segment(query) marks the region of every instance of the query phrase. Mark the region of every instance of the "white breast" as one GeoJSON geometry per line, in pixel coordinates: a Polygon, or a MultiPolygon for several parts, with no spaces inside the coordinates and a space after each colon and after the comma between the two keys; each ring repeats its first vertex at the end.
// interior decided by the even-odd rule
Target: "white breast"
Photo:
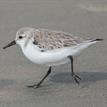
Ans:
{"type": "Polygon", "coordinates": [[[27,48],[23,50],[24,55],[31,61],[34,63],[38,64],[47,65],[53,65],[62,64],[68,61],[67,57],[68,53],[68,50],[64,49],[59,50],[49,51],[41,52],[37,47],[33,45],[30,45],[26,47],[27,48]]]}
{"type": "Polygon", "coordinates": [[[56,65],[65,63],[69,61],[67,57],[67,56],[72,55],[78,55],[76,54],[80,53],[80,51],[86,48],[92,44],[88,43],[83,43],[73,47],[58,49],[51,50],[49,51],[41,52],[40,49],[33,44],[31,43],[29,43],[26,48],[23,48],[22,50],[24,54],[28,59],[34,63],[38,64],[47,65],[56,65]]]}

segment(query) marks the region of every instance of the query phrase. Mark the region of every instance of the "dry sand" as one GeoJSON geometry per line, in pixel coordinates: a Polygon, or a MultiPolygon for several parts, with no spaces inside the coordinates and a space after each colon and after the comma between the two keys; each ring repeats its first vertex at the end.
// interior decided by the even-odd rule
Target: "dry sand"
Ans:
{"type": "Polygon", "coordinates": [[[0,50],[1,48],[0,55],[0,107],[107,107],[107,1],[105,0],[47,0],[0,0],[0,50]],[[82,80],[80,86],[75,85],[70,75],[70,64],[63,65],[53,68],[53,72],[44,83],[41,88],[35,89],[30,89],[25,86],[34,82],[38,82],[41,78],[46,72],[48,68],[40,66],[33,64],[24,57],[18,46],[15,46],[4,51],[2,47],[12,40],[14,39],[16,31],[21,27],[26,27],[24,26],[29,26],[37,28],[42,27],[40,28],[45,28],[57,30],[62,30],[71,33],[78,36],[89,37],[100,37],[105,39],[105,41],[94,45],[87,50],[84,51],[75,61],[75,72],[81,76],[82,80]]]}

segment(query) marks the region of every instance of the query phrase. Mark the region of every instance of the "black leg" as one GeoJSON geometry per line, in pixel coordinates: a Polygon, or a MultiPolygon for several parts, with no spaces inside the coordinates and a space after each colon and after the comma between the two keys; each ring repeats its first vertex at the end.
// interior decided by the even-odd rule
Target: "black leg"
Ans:
{"type": "Polygon", "coordinates": [[[79,85],[79,80],[81,80],[81,78],[80,77],[74,73],[74,69],[73,69],[73,57],[72,56],[69,56],[69,58],[71,62],[71,74],[75,82],[79,85]],[[80,79],[78,80],[78,79],[80,79]]]}
{"type": "Polygon", "coordinates": [[[36,84],[30,85],[27,87],[35,88],[39,88],[40,86],[47,77],[51,72],[51,68],[53,67],[50,66],[47,73],[46,74],[40,82],[36,84]]]}

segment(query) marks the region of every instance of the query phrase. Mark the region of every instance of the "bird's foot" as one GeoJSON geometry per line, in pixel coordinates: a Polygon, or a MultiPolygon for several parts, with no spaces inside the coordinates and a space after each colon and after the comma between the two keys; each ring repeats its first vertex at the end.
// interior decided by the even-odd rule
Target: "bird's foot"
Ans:
{"type": "Polygon", "coordinates": [[[33,89],[39,88],[41,84],[39,83],[37,84],[35,84],[27,85],[28,88],[35,88],[33,89]]]}
{"type": "Polygon", "coordinates": [[[79,85],[80,84],[79,81],[80,80],[82,79],[77,75],[73,74],[72,76],[75,82],[79,85]]]}

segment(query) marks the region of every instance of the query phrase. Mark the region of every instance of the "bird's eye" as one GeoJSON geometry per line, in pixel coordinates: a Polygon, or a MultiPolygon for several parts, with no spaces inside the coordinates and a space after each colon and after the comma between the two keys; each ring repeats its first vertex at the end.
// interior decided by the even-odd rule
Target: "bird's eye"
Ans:
{"type": "Polygon", "coordinates": [[[19,39],[22,39],[23,37],[24,36],[19,36],[19,39]]]}

